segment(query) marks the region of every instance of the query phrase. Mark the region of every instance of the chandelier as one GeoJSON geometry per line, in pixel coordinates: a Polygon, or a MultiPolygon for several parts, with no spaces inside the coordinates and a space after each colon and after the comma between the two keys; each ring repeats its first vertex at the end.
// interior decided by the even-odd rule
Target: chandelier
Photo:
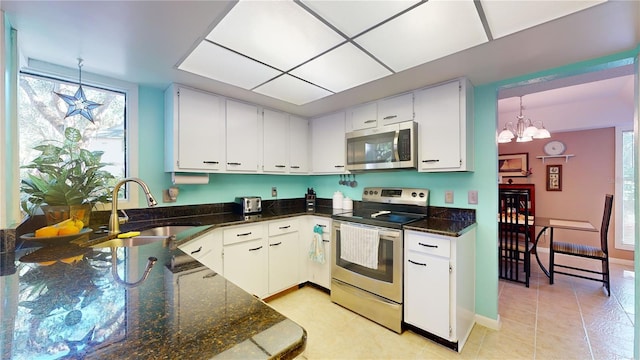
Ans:
{"type": "Polygon", "coordinates": [[[528,142],[534,139],[541,139],[550,138],[551,135],[540,120],[534,122],[530,119],[523,116],[522,112],[523,108],[522,101],[522,96],[520,96],[520,109],[516,124],[510,121],[506,123],[503,129],[498,136],[498,143],[506,143],[511,142],[514,137],[517,138],[516,142],[528,142]]]}

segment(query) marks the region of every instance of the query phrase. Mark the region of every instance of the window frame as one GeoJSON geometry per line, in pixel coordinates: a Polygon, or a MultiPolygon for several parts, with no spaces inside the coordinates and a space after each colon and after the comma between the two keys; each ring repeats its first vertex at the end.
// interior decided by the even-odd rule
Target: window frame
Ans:
{"type": "MultiPolygon", "coordinates": [[[[614,201],[615,227],[615,248],[619,250],[634,251],[635,247],[635,238],[634,243],[628,244],[623,243],[623,177],[622,153],[623,141],[623,132],[634,132],[633,125],[615,126],[615,196],[614,198],[619,200],[614,201]]],[[[637,182],[635,182],[636,187],[635,192],[638,193],[637,182]]],[[[635,219],[638,219],[638,214],[635,214],[635,219]]],[[[634,144],[636,149],[638,148],[638,144],[634,144]]],[[[635,227],[639,226],[636,222],[635,227]]]]}
{"type": "MultiPolygon", "coordinates": [[[[138,130],[138,85],[133,83],[123,81],[91,73],[83,69],[82,74],[82,84],[95,87],[118,91],[124,93],[126,97],[125,108],[125,173],[127,177],[138,177],[139,169],[138,130]]],[[[37,60],[29,59],[26,66],[21,67],[18,77],[22,71],[37,76],[49,77],[71,82],[78,83],[78,69],[74,69],[37,60]]],[[[126,184],[123,187],[127,193],[124,199],[118,200],[118,209],[138,208],[140,203],[139,196],[139,190],[137,186],[126,186],[130,184],[126,184]]],[[[95,210],[111,210],[112,203],[100,203],[96,205],[95,210]]]]}

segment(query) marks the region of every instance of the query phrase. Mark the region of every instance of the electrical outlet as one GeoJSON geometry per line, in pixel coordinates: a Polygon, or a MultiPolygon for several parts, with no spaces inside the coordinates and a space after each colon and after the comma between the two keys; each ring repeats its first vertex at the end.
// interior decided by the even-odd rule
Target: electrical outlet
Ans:
{"type": "Polygon", "coordinates": [[[468,195],[468,203],[471,204],[478,204],[478,191],[476,190],[469,190],[468,195]]]}
{"type": "Polygon", "coordinates": [[[272,187],[271,192],[272,197],[277,197],[277,189],[276,187],[272,187]]]}
{"type": "Polygon", "coordinates": [[[445,191],[445,203],[452,204],[454,201],[454,192],[451,190],[447,191],[445,191]]]}

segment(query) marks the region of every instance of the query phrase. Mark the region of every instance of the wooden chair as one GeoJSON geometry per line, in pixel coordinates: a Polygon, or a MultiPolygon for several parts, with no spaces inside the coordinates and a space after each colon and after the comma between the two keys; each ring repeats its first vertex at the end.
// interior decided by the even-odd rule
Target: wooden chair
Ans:
{"type": "Polygon", "coordinates": [[[524,283],[528,288],[531,270],[531,251],[533,247],[532,239],[530,237],[530,226],[534,225],[530,223],[528,206],[529,200],[529,193],[521,191],[499,191],[499,206],[500,210],[499,219],[499,278],[524,283]]]}
{"type": "Polygon", "coordinates": [[[607,291],[608,296],[610,296],[610,279],[608,249],[608,232],[612,209],[613,201],[613,195],[607,194],[605,198],[604,212],[600,232],[600,246],[593,246],[564,242],[558,242],[551,239],[550,248],[550,284],[554,283],[554,274],[561,274],[595,281],[602,282],[607,291]],[[555,254],[562,254],[593,259],[601,261],[602,271],[597,271],[565,265],[555,264],[555,254]],[[584,273],[588,273],[600,275],[599,277],[594,277],[574,273],[571,273],[555,270],[556,267],[575,270],[584,273]]]}

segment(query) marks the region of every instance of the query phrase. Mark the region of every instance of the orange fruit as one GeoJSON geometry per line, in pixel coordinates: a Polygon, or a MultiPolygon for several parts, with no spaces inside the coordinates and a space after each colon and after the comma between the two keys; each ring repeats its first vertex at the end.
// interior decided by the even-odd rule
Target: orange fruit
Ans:
{"type": "Polygon", "coordinates": [[[82,260],[84,255],[82,254],[80,255],[79,255],[62,259],[60,261],[68,264],[72,264],[74,263],[82,260]]]}
{"type": "Polygon", "coordinates": [[[60,230],[52,226],[45,226],[35,231],[35,237],[50,237],[57,236],[59,231],[60,230]]]}
{"type": "Polygon", "coordinates": [[[54,260],[52,261],[50,261],[38,262],[39,265],[44,266],[48,266],[52,265],[57,262],[54,260]]]}
{"type": "Polygon", "coordinates": [[[58,236],[72,235],[80,232],[80,229],[72,225],[68,225],[61,227],[58,232],[58,236]]]}

